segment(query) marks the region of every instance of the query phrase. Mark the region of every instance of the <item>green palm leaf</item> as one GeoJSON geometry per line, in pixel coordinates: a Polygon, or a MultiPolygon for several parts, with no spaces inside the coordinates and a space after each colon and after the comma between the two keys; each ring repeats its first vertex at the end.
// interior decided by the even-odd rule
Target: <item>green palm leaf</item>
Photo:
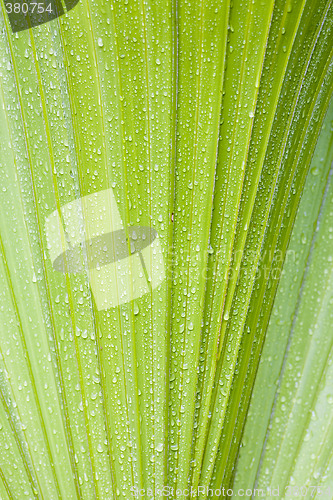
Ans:
{"type": "Polygon", "coordinates": [[[5,2],[0,13],[0,152],[1,197],[0,238],[1,255],[0,360],[0,498],[129,499],[136,493],[145,498],[190,498],[189,487],[203,499],[232,493],[209,493],[207,489],[304,486],[328,487],[332,484],[331,311],[332,129],[332,54],[333,5],[329,0],[279,1],[173,1],[130,0],[106,2],[81,0],[72,10],[54,20],[13,34],[5,2]]]}
{"type": "Polygon", "coordinates": [[[332,284],[331,273],[332,249],[331,240],[333,143],[332,130],[333,103],[331,103],[317,146],[298,212],[271,317],[256,379],[250,408],[255,410],[248,415],[237,471],[237,482],[253,486],[254,482],[281,485],[289,485],[291,476],[295,485],[313,486],[330,479],[330,474],[326,472],[331,451],[331,374],[331,361],[332,339],[330,323],[332,312],[331,288],[332,284]],[[290,451],[286,453],[283,449],[287,443],[290,451]],[[272,439],[276,440],[274,444],[269,443],[272,439]],[[246,478],[242,475],[247,470],[246,478]]]}

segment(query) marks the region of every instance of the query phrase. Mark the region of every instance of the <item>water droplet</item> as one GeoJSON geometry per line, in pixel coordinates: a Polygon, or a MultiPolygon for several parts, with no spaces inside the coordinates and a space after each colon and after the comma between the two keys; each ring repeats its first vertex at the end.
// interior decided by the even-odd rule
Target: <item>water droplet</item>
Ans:
{"type": "Polygon", "coordinates": [[[163,443],[158,443],[155,448],[156,451],[158,452],[162,452],[164,448],[164,447],[163,443]]]}

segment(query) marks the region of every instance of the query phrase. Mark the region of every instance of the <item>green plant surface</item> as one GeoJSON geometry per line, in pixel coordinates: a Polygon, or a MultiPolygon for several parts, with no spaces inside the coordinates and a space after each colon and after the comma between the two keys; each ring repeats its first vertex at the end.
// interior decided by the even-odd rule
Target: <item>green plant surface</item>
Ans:
{"type": "MultiPolygon", "coordinates": [[[[223,313],[228,274],[239,208],[239,199],[242,191],[249,145],[258,93],[260,76],[262,68],[273,5],[269,3],[267,9],[257,10],[245,4],[240,4],[240,10],[232,8],[230,12],[230,30],[228,38],[228,52],[222,108],[222,123],[220,129],[220,135],[218,155],[210,247],[212,253],[209,261],[204,320],[203,345],[202,351],[207,354],[201,364],[205,370],[201,381],[198,429],[198,435],[195,447],[195,461],[193,473],[193,485],[197,487],[201,470],[202,455],[205,449],[206,433],[212,388],[216,369],[217,345],[223,313]],[[207,340],[205,336],[206,331],[211,338],[207,340]]],[[[211,453],[208,445],[207,450],[210,457],[211,453]]],[[[219,410],[223,412],[222,405],[219,410]]]]}
{"type": "MultiPolygon", "coordinates": [[[[239,360],[236,372],[242,372],[238,388],[234,390],[235,382],[232,375],[235,369],[239,346],[242,338],[251,339],[257,333],[266,329],[257,322],[268,320],[279,274],[278,270],[283,260],[298,203],[314,146],[308,140],[307,134],[316,127],[322,118],[318,120],[316,101],[326,100],[324,88],[331,88],[330,78],[323,82],[327,60],[325,55],[314,57],[314,51],[322,52],[324,46],[318,43],[319,25],[322,29],[321,36],[326,39],[326,29],[331,30],[331,23],[323,24],[327,18],[327,6],[312,3],[305,5],[305,11],[300,10],[288,12],[289,8],[286,4],[283,10],[275,5],[260,84],[258,99],[247,161],[248,167],[240,200],[237,224],[230,232],[235,234],[233,254],[227,262],[228,269],[213,273],[216,281],[226,276],[225,292],[216,294],[222,321],[214,340],[213,360],[218,347],[216,341],[220,338],[220,359],[216,366],[214,390],[210,407],[211,414],[200,483],[208,487],[212,474],[216,455],[217,483],[221,485],[227,461],[240,398],[246,377],[247,360],[239,360]],[[234,413],[231,424],[226,425],[225,415],[229,402],[234,413]],[[285,75],[279,71],[274,72],[276,57],[281,57],[284,64],[278,67],[285,67],[285,75]],[[291,69],[299,73],[299,78],[286,78],[291,69]],[[322,24],[312,24],[314,9],[322,24]],[[284,25],[288,15],[295,16],[288,26],[284,25]],[[295,31],[304,15],[301,33],[295,31]],[[231,388],[236,401],[229,398],[231,388]],[[323,71],[319,70],[317,64],[322,65],[323,71]]],[[[247,387],[251,389],[251,380],[247,378],[247,387]]],[[[208,361],[209,370],[215,366],[208,361]]],[[[327,49],[332,50],[328,41],[327,49]]],[[[224,233],[220,237],[223,243],[224,233]]],[[[257,341],[259,346],[262,339],[257,341]]]]}
{"type": "Polygon", "coordinates": [[[332,235],[332,207],[333,117],[333,103],[331,102],[316,149],[298,212],[271,317],[253,391],[236,472],[235,486],[241,484],[250,488],[254,486],[280,485],[282,489],[286,485],[320,486],[322,481],[329,472],[325,470],[331,457],[332,353],[332,336],[331,332],[332,302],[332,246],[330,242],[332,235]],[[283,447],[288,447],[288,452],[283,452],[283,447]]]}
{"type": "MultiPolygon", "coordinates": [[[[45,353],[37,354],[40,359],[52,356],[45,368],[37,363],[34,342],[30,347],[27,363],[31,368],[30,377],[20,377],[37,381],[34,403],[39,416],[51,426],[44,433],[44,440],[54,439],[61,447],[60,431],[63,436],[63,448],[69,452],[68,464],[63,457],[58,463],[64,470],[56,474],[49,445],[35,444],[39,432],[31,430],[31,448],[40,450],[41,456],[50,457],[50,471],[46,462],[41,475],[46,475],[43,490],[52,496],[111,497],[119,490],[128,498],[132,484],[149,486],[164,483],[165,452],[156,450],[165,445],[167,374],[166,364],[168,340],[165,333],[169,315],[167,286],[142,299],[104,313],[97,312],[88,285],[87,276],[55,273],[48,258],[44,221],[53,210],[81,196],[110,187],[116,194],[122,218],[129,225],[157,225],[167,255],[172,199],[171,195],[174,132],[170,126],[174,104],[172,20],[172,5],[149,10],[149,30],[141,24],[146,15],[139,3],[129,17],[126,5],[121,5],[115,14],[109,5],[107,14],[100,5],[93,14],[86,16],[91,6],[83,4],[58,22],[2,40],[8,57],[4,62],[3,89],[4,109],[9,109],[9,119],[1,121],[9,138],[2,144],[10,158],[4,160],[8,201],[4,198],[6,216],[4,234],[13,226],[20,236],[21,251],[10,260],[9,235],[4,242],[9,275],[21,267],[22,284],[17,279],[15,292],[22,302],[18,315],[26,321],[24,335],[31,339],[35,328],[43,341],[45,353]],[[157,31],[167,18],[168,29],[160,30],[160,49],[148,50],[157,31]],[[138,50],[125,48],[129,25],[138,50]],[[28,251],[31,257],[26,269],[22,269],[21,256],[28,251]],[[49,378],[53,391],[46,398],[44,384],[49,378]],[[145,454],[141,454],[141,440],[146,435],[146,450],[154,449],[145,454]],[[47,478],[54,476],[62,479],[59,487],[47,478]],[[139,403],[144,421],[139,431],[139,403]],[[76,494],[71,490],[74,486],[70,472],[71,468],[75,477],[76,494]],[[113,35],[116,29],[119,38],[126,31],[121,44],[113,35]],[[32,287],[21,298],[18,290],[32,287]],[[152,193],[164,195],[152,202],[152,193]],[[52,423],[48,407],[58,421],[52,423]],[[132,94],[132,82],[136,80],[138,84],[132,94]],[[30,327],[28,315],[35,319],[30,327]],[[12,203],[19,214],[15,215],[12,203]]],[[[15,360],[20,364],[25,357],[15,351],[15,360]]],[[[30,417],[38,427],[38,418],[30,417]]]]}
{"type": "Polygon", "coordinates": [[[232,486],[244,487],[279,482],[281,488],[293,477],[297,483],[314,474],[317,485],[332,484],[332,415],[329,389],[332,377],[329,353],[330,335],[316,343],[332,315],[329,281],[331,179],[328,175],[332,152],[331,107],[311,165],[311,161],[333,90],[333,8],[331,0],[274,1],[230,0],[81,0],[66,16],[13,35],[3,2],[0,11],[0,296],[0,499],[132,499],[134,487],[144,491],[143,498],[161,498],[163,485],[172,488],[171,498],[189,498],[185,488],[232,486]],[[122,224],[129,258],[126,273],[118,262],[111,279],[97,282],[88,268],[93,237],[107,215],[110,235],[122,224]],[[71,251],[73,237],[81,237],[78,249],[80,272],[74,272],[68,259],[58,271],[51,257],[58,231],[60,251],[71,251]],[[159,245],[133,255],[131,230],[139,227],[158,235],[159,245]],[[97,199],[104,192],[103,201],[91,221],[78,200],[97,199]],[[140,277],[148,289],[138,297],[133,282],[137,263],[146,258],[140,277]],[[288,256],[293,247],[299,258],[295,283],[288,256]],[[100,299],[109,295],[115,295],[117,305],[101,307],[100,299]],[[318,414],[318,423],[307,421],[309,406],[318,414]],[[306,322],[312,322],[313,335],[303,334],[306,322]],[[312,381],[309,354],[316,358],[312,381]],[[66,205],[76,222],[69,226],[66,205]],[[294,439],[293,456],[288,451],[287,442],[294,439]],[[293,407],[293,397],[303,398],[301,403],[293,407]],[[163,274],[164,279],[155,287],[155,279],[163,274]],[[282,281],[279,274],[287,255],[282,281]],[[279,380],[279,392],[272,381],[279,380]]]}
{"type": "Polygon", "coordinates": [[[178,31],[179,35],[178,58],[177,129],[174,235],[174,257],[173,268],[171,342],[172,350],[170,365],[170,394],[169,433],[170,437],[169,480],[170,486],[181,491],[187,488],[191,457],[193,423],[197,381],[197,370],[206,282],[207,260],[207,253],[213,196],[223,83],[227,28],[229,5],[229,1],[197,2],[181,2],[178,7],[178,31]]]}

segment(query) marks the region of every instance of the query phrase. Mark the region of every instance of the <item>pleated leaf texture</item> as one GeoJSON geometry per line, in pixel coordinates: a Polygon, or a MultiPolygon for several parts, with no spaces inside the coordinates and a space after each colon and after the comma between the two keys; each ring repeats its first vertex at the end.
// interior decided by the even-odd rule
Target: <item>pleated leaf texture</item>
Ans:
{"type": "Polygon", "coordinates": [[[333,2],[329,0],[80,0],[56,18],[19,31],[13,28],[13,16],[33,3],[0,3],[0,253],[0,500],[159,498],[198,499],[250,496],[289,498],[333,498],[333,100],[333,2]]]}

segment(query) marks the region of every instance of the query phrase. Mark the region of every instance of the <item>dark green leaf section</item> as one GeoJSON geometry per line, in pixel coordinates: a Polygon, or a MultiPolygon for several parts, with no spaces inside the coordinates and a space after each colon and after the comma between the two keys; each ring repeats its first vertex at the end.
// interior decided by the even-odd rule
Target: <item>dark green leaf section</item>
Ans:
{"type": "MultiPolygon", "coordinates": [[[[212,394],[208,432],[200,483],[208,487],[216,456],[218,473],[217,484],[221,484],[232,442],[235,451],[238,445],[232,438],[240,396],[246,379],[247,360],[237,363],[237,373],[242,373],[237,389],[233,377],[241,338],[250,339],[258,331],[264,334],[274,295],[294,218],[314,147],[314,142],[309,140],[309,131],[316,136],[319,132],[323,115],[320,110],[326,108],[332,85],[330,33],[332,29],[332,7],[318,2],[316,8],[313,3],[305,5],[303,10],[290,11],[286,4],[282,10],[277,4],[273,12],[272,27],[268,41],[261,81],[257,107],[249,149],[248,164],[239,210],[233,252],[227,273],[215,273],[215,278],[226,276],[226,295],[216,294],[220,302],[222,323],[218,331],[220,358],[216,365],[215,386],[212,394]],[[284,78],[278,72],[274,74],[276,58],[288,52],[284,78]],[[226,426],[225,415],[229,402],[233,412],[232,423],[226,426]],[[287,78],[290,72],[297,73],[299,77],[287,78]],[[313,14],[318,16],[317,23],[313,23],[313,14]],[[270,134],[265,136],[268,124],[270,134]],[[296,31],[300,23],[303,30],[296,31]],[[261,309],[263,314],[257,325],[261,309]],[[263,150],[265,137],[268,143],[263,150]],[[291,23],[285,26],[287,20],[291,23]]],[[[221,240],[226,237],[221,232],[221,240]]],[[[215,366],[208,362],[209,367],[215,366]]]]}

